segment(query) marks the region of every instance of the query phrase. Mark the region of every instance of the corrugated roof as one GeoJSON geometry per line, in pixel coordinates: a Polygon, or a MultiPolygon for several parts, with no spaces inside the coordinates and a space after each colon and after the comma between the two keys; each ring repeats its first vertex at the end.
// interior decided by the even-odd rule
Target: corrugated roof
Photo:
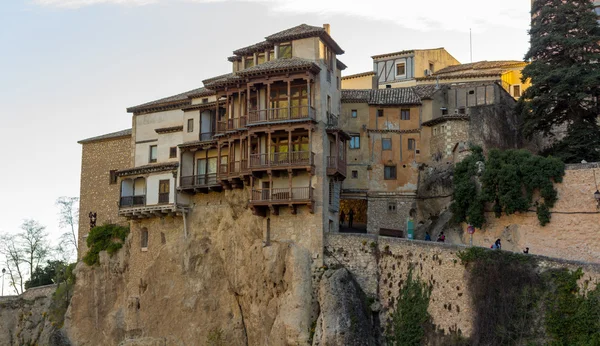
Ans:
{"type": "Polygon", "coordinates": [[[184,104],[190,102],[189,97],[193,95],[214,94],[214,92],[204,87],[195,89],[171,96],[152,101],[135,106],[127,108],[127,112],[136,112],[160,106],[179,103],[184,104]]]}
{"type": "Polygon", "coordinates": [[[76,143],[83,144],[99,141],[114,139],[131,136],[132,132],[132,131],[131,127],[130,129],[123,130],[106,134],[81,140],[76,143]]]}
{"type": "Polygon", "coordinates": [[[438,75],[451,73],[455,73],[460,71],[477,70],[484,70],[495,69],[499,71],[503,69],[524,66],[528,63],[522,61],[508,60],[500,61],[483,61],[471,63],[456,65],[449,66],[441,69],[433,74],[438,75]]]}

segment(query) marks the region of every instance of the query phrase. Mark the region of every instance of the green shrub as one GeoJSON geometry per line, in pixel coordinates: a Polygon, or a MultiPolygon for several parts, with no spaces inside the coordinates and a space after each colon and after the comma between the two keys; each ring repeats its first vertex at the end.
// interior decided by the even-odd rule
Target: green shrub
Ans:
{"type": "Polygon", "coordinates": [[[111,255],[113,254],[121,248],[126,238],[130,231],[129,227],[125,227],[113,224],[105,224],[107,225],[98,226],[93,228],[88,235],[87,241],[88,251],[83,258],[84,263],[90,266],[97,264],[99,264],[99,251],[106,251],[111,255]]]}
{"type": "Polygon", "coordinates": [[[501,151],[497,149],[490,150],[486,160],[480,147],[473,147],[470,155],[456,165],[453,181],[454,192],[451,208],[454,223],[466,222],[476,227],[481,228],[485,222],[484,207],[486,203],[493,203],[493,210],[497,218],[504,213],[508,215],[518,212],[527,212],[534,204],[541,226],[546,225],[550,220],[550,210],[557,200],[558,195],[553,184],[562,182],[565,166],[563,162],[555,158],[534,155],[525,150],[511,150],[501,151]],[[478,172],[478,162],[484,163],[484,172],[478,172]],[[537,191],[541,199],[533,203],[533,196],[537,191]],[[481,189],[478,187],[477,174],[480,174],[481,189]]]}
{"type": "Polygon", "coordinates": [[[64,317],[70,303],[76,279],[75,275],[73,272],[77,263],[72,263],[62,268],[57,272],[57,281],[58,285],[56,290],[53,294],[51,303],[49,307],[48,315],[54,326],[61,328],[64,323],[64,317]]]}
{"type": "Polygon", "coordinates": [[[388,339],[390,345],[402,346],[421,345],[425,337],[425,330],[430,323],[431,317],[427,310],[430,302],[431,287],[418,279],[413,279],[413,270],[410,269],[406,280],[399,293],[398,299],[396,303],[396,309],[392,315],[392,324],[388,339]]]}

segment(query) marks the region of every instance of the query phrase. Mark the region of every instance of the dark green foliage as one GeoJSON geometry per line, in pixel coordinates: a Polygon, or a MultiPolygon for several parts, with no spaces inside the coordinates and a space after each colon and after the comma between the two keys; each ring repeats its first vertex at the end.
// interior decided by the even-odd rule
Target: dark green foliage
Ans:
{"type": "Polygon", "coordinates": [[[454,172],[453,183],[454,190],[453,197],[453,202],[450,208],[453,214],[453,221],[457,223],[463,222],[467,222],[477,227],[481,227],[485,220],[483,214],[483,204],[477,187],[476,178],[478,170],[477,162],[486,162],[481,147],[472,147],[470,155],[456,165],[454,172]]]}
{"type": "Polygon", "coordinates": [[[510,150],[502,151],[495,149],[490,150],[487,159],[482,155],[480,149],[476,149],[469,157],[457,164],[454,174],[454,194],[451,209],[455,223],[466,222],[476,227],[481,228],[485,222],[484,209],[486,202],[491,204],[496,217],[500,217],[504,213],[508,215],[518,212],[528,211],[530,207],[536,206],[539,220],[542,226],[550,222],[550,214],[549,209],[553,207],[557,199],[557,193],[554,187],[554,182],[561,183],[564,175],[565,164],[556,158],[533,155],[525,150],[510,150]],[[481,187],[479,192],[477,185],[477,161],[483,162],[485,167],[480,179],[481,187]],[[535,202],[532,201],[537,191],[541,198],[535,202]]]}
{"type": "Polygon", "coordinates": [[[57,272],[62,268],[66,266],[66,263],[61,261],[47,261],[47,265],[43,267],[36,267],[36,268],[31,276],[30,280],[25,282],[25,288],[28,289],[33,287],[37,287],[52,284],[56,282],[57,272]]]}
{"type": "Polygon", "coordinates": [[[121,248],[129,232],[129,227],[125,227],[113,224],[105,224],[107,225],[98,226],[92,229],[89,234],[87,240],[88,252],[83,258],[84,263],[90,265],[99,264],[99,252],[106,250],[111,255],[113,254],[121,248]]]}
{"type": "Polygon", "coordinates": [[[545,298],[546,310],[546,317],[545,321],[547,333],[554,339],[553,345],[561,346],[574,345],[600,345],[600,285],[594,290],[580,295],[577,281],[584,275],[581,269],[572,272],[565,269],[560,270],[552,270],[545,274],[549,284],[549,295],[545,298]]]}
{"type": "Polygon", "coordinates": [[[532,256],[502,251],[473,247],[459,253],[459,257],[468,269],[469,289],[474,308],[474,331],[470,339],[471,345],[554,345],[559,346],[576,345],[600,345],[600,285],[595,290],[580,294],[577,282],[582,276],[581,269],[572,272],[565,269],[551,269],[541,274],[537,260],[532,256]]]}
{"type": "Polygon", "coordinates": [[[64,325],[64,317],[70,303],[74,287],[76,277],[73,271],[75,269],[76,263],[73,263],[57,268],[57,272],[56,281],[58,286],[52,297],[52,301],[49,308],[49,317],[55,327],[60,328],[64,325]]]}
{"type": "Polygon", "coordinates": [[[429,304],[431,291],[431,287],[418,279],[413,278],[413,270],[411,269],[408,274],[403,286],[400,291],[398,299],[396,303],[396,309],[392,315],[392,327],[388,337],[388,341],[390,345],[404,346],[421,345],[425,336],[425,329],[430,322],[431,317],[427,311],[429,304]]]}
{"type": "Polygon", "coordinates": [[[591,0],[536,0],[533,5],[530,35],[531,41],[530,49],[524,58],[532,62],[522,70],[523,80],[530,78],[532,85],[523,94],[517,105],[517,110],[523,117],[523,131],[526,136],[530,137],[537,133],[549,135],[560,125],[568,125],[567,137],[552,147],[548,153],[567,162],[578,162],[583,159],[593,161],[600,159],[600,130],[595,123],[599,110],[597,98],[600,93],[600,56],[600,30],[591,0]]]}

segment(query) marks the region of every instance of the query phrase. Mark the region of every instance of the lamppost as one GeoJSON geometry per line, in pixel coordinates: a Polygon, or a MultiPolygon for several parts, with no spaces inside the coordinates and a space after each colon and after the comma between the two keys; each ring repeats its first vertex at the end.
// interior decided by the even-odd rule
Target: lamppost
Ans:
{"type": "Polygon", "coordinates": [[[2,271],[2,296],[4,296],[3,292],[4,286],[4,276],[6,271],[7,270],[3,268],[2,271]]]}

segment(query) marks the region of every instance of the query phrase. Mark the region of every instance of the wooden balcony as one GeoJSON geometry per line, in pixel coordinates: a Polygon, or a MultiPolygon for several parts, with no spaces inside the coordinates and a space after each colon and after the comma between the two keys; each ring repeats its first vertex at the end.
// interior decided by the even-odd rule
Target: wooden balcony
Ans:
{"type": "Polygon", "coordinates": [[[309,120],[315,120],[315,110],[313,107],[305,106],[298,106],[296,107],[272,108],[261,110],[252,110],[249,112],[248,123],[249,126],[267,123],[275,123],[296,121],[309,120]]]}
{"type": "Polygon", "coordinates": [[[200,136],[199,141],[201,142],[212,141],[215,133],[211,131],[212,132],[208,132],[200,133],[200,136]]]}
{"type": "Polygon", "coordinates": [[[159,193],[159,204],[153,205],[146,205],[146,195],[130,196],[124,196],[120,197],[119,206],[119,216],[124,217],[129,220],[134,219],[140,219],[156,217],[172,216],[179,215],[176,207],[173,203],[169,203],[169,193],[159,193]]]}
{"type": "Polygon", "coordinates": [[[335,128],[339,127],[339,120],[338,116],[333,114],[334,113],[327,112],[327,126],[330,127],[335,127],[335,128]]]}
{"type": "Polygon", "coordinates": [[[139,195],[137,196],[124,196],[120,197],[120,201],[119,206],[121,208],[133,207],[144,206],[146,203],[146,196],[144,195],[139,195]]]}
{"type": "Polygon", "coordinates": [[[295,152],[280,152],[276,153],[254,154],[250,155],[250,171],[261,171],[277,169],[306,169],[310,171],[314,168],[314,158],[315,154],[313,152],[305,151],[299,151],[295,152]]]}
{"type": "Polygon", "coordinates": [[[346,162],[342,159],[336,156],[328,156],[327,159],[327,175],[332,176],[337,176],[343,179],[345,179],[347,175],[346,166],[346,162]]]}
{"type": "Polygon", "coordinates": [[[238,130],[243,129],[246,127],[247,121],[247,117],[242,117],[226,119],[217,122],[217,133],[224,133],[230,131],[234,131],[238,130]]]}
{"type": "Polygon", "coordinates": [[[217,178],[217,173],[210,173],[206,174],[187,176],[182,176],[180,179],[179,190],[190,192],[201,192],[206,193],[210,191],[220,191],[222,187],[217,178]]]}
{"type": "Polygon", "coordinates": [[[271,210],[272,214],[277,215],[279,206],[289,206],[293,214],[297,213],[295,208],[299,205],[308,205],[312,214],[314,208],[313,187],[292,187],[290,188],[251,189],[250,205],[255,215],[264,215],[267,207],[271,210]]]}

